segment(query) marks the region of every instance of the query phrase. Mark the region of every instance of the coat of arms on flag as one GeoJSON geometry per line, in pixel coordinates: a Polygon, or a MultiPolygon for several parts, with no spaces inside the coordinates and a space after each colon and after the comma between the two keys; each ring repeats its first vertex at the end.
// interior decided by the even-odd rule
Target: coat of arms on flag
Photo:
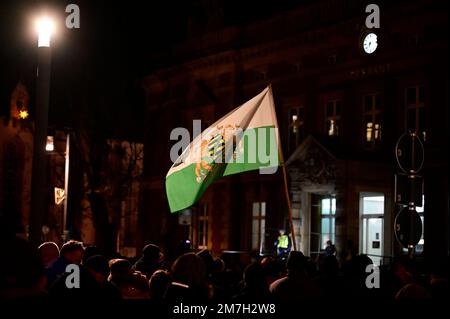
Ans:
{"type": "Polygon", "coordinates": [[[175,162],[167,174],[166,179],[166,191],[171,212],[176,212],[191,206],[199,199],[210,184],[221,177],[248,171],[260,169],[264,172],[276,172],[279,162],[279,142],[278,127],[271,89],[270,85],[256,96],[220,119],[196,137],[175,162]]]}

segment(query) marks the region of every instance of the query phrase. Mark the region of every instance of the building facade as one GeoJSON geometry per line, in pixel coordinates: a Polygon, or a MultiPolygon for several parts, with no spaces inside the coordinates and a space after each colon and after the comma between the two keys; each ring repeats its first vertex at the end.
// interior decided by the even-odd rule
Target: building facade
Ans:
{"type": "Polygon", "coordinates": [[[19,82],[10,93],[9,100],[9,116],[4,116],[0,117],[0,224],[3,232],[8,233],[26,236],[29,217],[30,194],[31,188],[31,170],[33,142],[33,127],[31,123],[27,121],[30,97],[28,91],[23,83],[19,82]]]}
{"type": "MultiPolygon", "coordinates": [[[[72,129],[49,127],[46,148],[47,171],[45,184],[46,192],[45,206],[47,210],[43,214],[42,241],[53,241],[60,245],[66,240],[73,238],[83,241],[85,245],[101,245],[107,247],[107,239],[112,252],[118,252],[125,256],[136,256],[136,233],[138,229],[138,217],[140,194],[140,179],[143,169],[143,144],[125,139],[111,138],[105,140],[103,144],[92,146],[89,140],[83,140],[83,134],[72,129]],[[100,182],[94,188],[87,175],[97,167],[100,182]],[[103,205],[98,205],[93,209],[93,201],[101,197],[103,205]],[[88,152],[94,148],[100,151],[93,155],[88,152]],[[100,160],[91,158],[97,156],[100,160]],[[103,242],[101,236],[106,237],[103,242]]],[[[19,236],[27,238],[29,230],[34,128],[34,123],[30,114],[30,94],[23,82],[18,82],[9,95],[9,108],[7,116],[0,116],[0,224],[2,236],[19,236]]]]}
{"type": "Polygon", "coordinates": [[[275,175],[260,175],[254,172],[223,178],[210,187],[196,206],[177,214],[170,214],[165,194],[164,177],[171,165],[169,151],[176,141],[169,138],[172,130],[177,127],[192,129],[193,120],[200,119],[204,129],[231,110],[257,94],[268,85],[272,85],[284,157],[287,165],[295,238],[298,249],[312,256],[323,251],[327,239],[335,243],[340,254],[352,244],[359,253],[367,253],[376,263],[387,263],[395,256],[404,252],[395,239],[393,220],[401,207],[395,202],[395,174],[400,172],[395,159],[395,147],[400,136],[409,130],[419,136],[424,146],[425,162],[420,174],[424,180],[424,206],[417,209],[424,222],[423,236],[415,252],[430,259],[448,256],[449,230],[448,208],[449,204],[447,143],[448,137],[448,12],[446,5],[436,1],[380,2],[381,24],[380,29],[367,29],[365,5],[359,1],[345,0],[310,3],[249,24],[232,25],[220,24],[227,19],[214,8],[204,7],[206,13],[216,17],[213,22],[205,20],[204,27],[208,32],[193,35],[173,48],[173,56],[182,57],[176,64],[160,69],[145,77],[142,82],[146,92],[146,119],[144,175],[140,221],[141,230],[140,245],[150,241],[167,245],[168,251],[188,239],[196,249],[208,248],[217,254],[226,250],[271,253],[278,229],[289,229],[288,213],[281,169],[275,175]],[[363,50],[363,39],[371,31],[378,36],[378,48],[370,55],[363,50]],[[215,25],[208,30],[208,22],[215,25]]]}

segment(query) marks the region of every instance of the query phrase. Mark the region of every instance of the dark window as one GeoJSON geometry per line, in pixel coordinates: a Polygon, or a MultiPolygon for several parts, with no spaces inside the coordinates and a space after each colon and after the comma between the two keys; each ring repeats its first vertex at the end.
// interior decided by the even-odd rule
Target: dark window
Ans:
{"type": "Polygon", "coordinates": [[[416,110],[414,109],[408,109],[407,112],[407,129],[413,131],[415,130],[416,124],[416,110]]]}
{"type": "Polygon", "coordinates": [[[328,102],[327,105],[327,109],[326,116],[328,117],[333,116],[333,106],[334,108],[333,102],[328,102]]]}
{"type": "Polygon", "coordinates": [[[416,103],[416,87],[412,87],[407,89],[407,104],[412,104],[416,103]]]}
{"type": "Polygon", "coordinates": [[[425,104],[425,97],[426,91],[424,85],[417,85],[417,86],[406,88],[406,129],[417,134],[425,141],[426,139],[425,104]]]}
{"type": "Polygon", "coordinates": [[[339,100],[337,101],[336,102],[336,115],[341,115],[341,101],[339,100]]]}
{"type": "Polygon", "coordinates": [[[373,99],[371,95],[367,95],[365,98],[365,111],[368,112],[366,111],[371,111],[372,109],[372,101],[373,99]]]}
{"type": "Polygon", "coordinates": [[[424,103],[425,97],[425,91],[424,86],[420,86],[419,89],[419,103],[424,103]]]}

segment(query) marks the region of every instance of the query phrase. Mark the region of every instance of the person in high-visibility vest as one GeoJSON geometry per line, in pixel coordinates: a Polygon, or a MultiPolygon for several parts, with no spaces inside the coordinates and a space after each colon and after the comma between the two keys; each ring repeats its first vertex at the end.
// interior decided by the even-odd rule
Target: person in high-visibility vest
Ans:
{"type": "Polygon", "coordinates": [[[278,257],[286,257],[289,253],[291,249],[291,240],[289,236],[287,235],[283,229],[279,229],[279,235],[276,241],[277,253],[278,257]]]}

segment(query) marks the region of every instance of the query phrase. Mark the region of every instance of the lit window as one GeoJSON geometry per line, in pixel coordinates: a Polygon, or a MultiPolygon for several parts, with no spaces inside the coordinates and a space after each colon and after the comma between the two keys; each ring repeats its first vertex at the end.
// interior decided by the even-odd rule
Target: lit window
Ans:
{"type": "Polygon", "coordinates": [[[376,140],[381,140],[381,124],[376,123],[374,126],[374,130],[373,132],[375,141],[376,140]]]}
{"type": "Polygon", "coordinates": [[[372,140],[373,124],[372,122],[368,122],[367,124],[366,122],[366,141],[369,142],[372,140]]]}
{"type": "Polygon", "coordinates": [[[364,112],[365,134],[365,147],[373,147],[377,145],[381,142],[382,135],[381,102],[381,94],[372,94],[364,96],[364,112]]]}
{"type": "Polygon", "coordinates": [[[321,199],[321,241],[320,245],[321,249],[325,249],[327,241],[330,240],[334,245],[335,241],[335,223],[336,203],[336,199],[333,197],[329,197],[321,199]]]}
{"type": "Polygon", "coordinates": [[[293,133],[297,133],[298,131],[298,125],[296,125],[298,122],[298,117],[297,115],[293,115],[292,118],[292,122],[293,126],[292,127],[292,131],[293,133]]]}
{"type": "Polygon", "coordinates": [[[304,106],[300,107],[296,107],[289,109],[289,125],[288,130],[289,128],[288,137],[288,152],[293,152],[301,142],[305,136],[304,127],[304,106]]]}
{"type": "Polygon", "coordinates": [[[339,100],[330,100],[326,105],[326,132],[328,136],[337,136],[340,134],[341,112],[341,101],[339,100]]]}

